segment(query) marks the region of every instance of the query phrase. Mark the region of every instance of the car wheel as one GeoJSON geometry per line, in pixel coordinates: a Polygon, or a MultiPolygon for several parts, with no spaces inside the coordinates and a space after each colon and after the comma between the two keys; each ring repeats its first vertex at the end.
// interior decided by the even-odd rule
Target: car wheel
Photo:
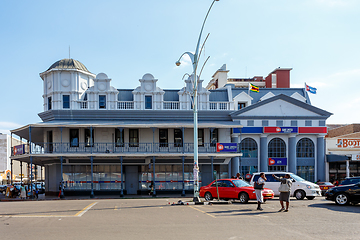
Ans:
{"type": "Polygon", "coordinates": [[[316,197],[312,196],[307,196],[306,198],[309,200],[312,200],[316,197]]]}
{"type": "Polygon", "coordinates": [[[208,201],[212,200],[213,198],[211,193],[210,192],[206,192],[204,196],[205,200],[208,201]]]}
{"type": "Polygon", "coordinates": [[[264,199],[263,202],[264,203],[268,200],[266,199],[264,199]]]}
{"type": "Polygon", "coordinates": [[[247,193],[243,192],[239,194],[239,197],[240,203],[247,203],[249,199],[249,195],[247,193]]]}
{"type": "Polygon", "coordinates": [[[349,199],[348,195],[347,195],[343,193],[340,193],[336,195],[335,198],[335,203],[339,205],[348,205],[349,203],[349,199]]]}
{"type": "Polygon", "coordinates": [[[302,190],[297,190],[294,195],[295,195],[296,199],[299,200],[303,200],[305,197],[306,193],[302,190]]]}

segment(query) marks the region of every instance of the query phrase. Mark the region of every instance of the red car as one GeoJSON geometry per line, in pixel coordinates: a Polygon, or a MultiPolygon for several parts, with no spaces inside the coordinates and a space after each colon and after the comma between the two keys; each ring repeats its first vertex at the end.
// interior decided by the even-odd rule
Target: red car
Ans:
{"type": "MultiPolygon", "coordinates": [[[[250,200],[256,200],[255,190],[252,185],[251,185],[245,181],[237,179],[220,179],[217,180],[219,196],[220,199],[239,199],[241,203],[246,203],[250,200]]],[[[213,182],[206,186],[201,187],[199,195],[204,198],[208,201],[218,197],[216,185],[216,181],[213,182]]],[[[270,189],[264,187],[263,194],[264,201],[274,198],[274,192],[270,189]]]]}
{"type": "Polygon", "coordinates": [[[321,190],[322,195],[324,196],[326,191],[330,189],[331,188],[335,187],[336,186],[329,182],[318,182],[315,184],[319,185],[319,186],[321,190]]]}

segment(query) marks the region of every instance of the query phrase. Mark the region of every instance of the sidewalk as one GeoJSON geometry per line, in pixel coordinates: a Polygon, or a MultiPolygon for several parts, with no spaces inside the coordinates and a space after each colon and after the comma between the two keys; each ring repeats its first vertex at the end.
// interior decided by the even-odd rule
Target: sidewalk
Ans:
{"type": "Polygon", "coordinates": [[[147,195],[124,195],[124,197],[120,197],[119,195],[95,195],[94,199],[89,197],[91,196],[65,196],[64,198],[60,199],[59,197],[55,196],[45,196],[45,194],[39,194],[39,198],[37,199],[25,199],[25,200],[18,198],[7,198],[3,195],[5,194],[0,193],[0,202],[17,201],[32,201],[63,200],[75,200],[96,199],[142,199],[163,198],[177,198],[189,201],[193,198],[191,194],[186,195],[185,197],[180,194],[159,194],[155,197],[147,195]]]}

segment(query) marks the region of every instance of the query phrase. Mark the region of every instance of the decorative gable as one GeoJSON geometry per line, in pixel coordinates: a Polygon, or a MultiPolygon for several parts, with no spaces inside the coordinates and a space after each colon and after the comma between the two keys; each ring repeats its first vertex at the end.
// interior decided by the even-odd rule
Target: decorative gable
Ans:
{"type": "Polygon", "coordinates": [[[297,92],[295,92],[295,93],[291,95],[291,97],[300,101],[305,102],[306,102],[306,98],[301,95],[297,92]]]}
{"type": "Polygon", "coordinates": [[[325,119],[332,115],[332,114],[328,112],[303,102],[283,94],[281,94],[265,100],[254,104],[248,107],[234,112],[230,114],[233,119],[325,119]]]}
{"type": "Polygon", "coordinates": [[[260,101],[263,101],[267,99],[271,98],[275,96],[276,95],[271,92],[268,92],[268,93],[264,95],[264,96],[260,98],[260,101]]]}
{"type": "Polygon", "coordinates": [[[158,79],[155,79],[153,75],[149,73],[147,73],[141,78],[143,79],[139,79],[140,85],[139,87],[138,87],[132,92],[134,96],[134,104],[135,104],[134,108],[139,110],[150,109],[159,110],[163,108],[162,104],[163,100],[163,95],[166,93],[161,89],[155,86],[158,79]]]}
{"type": "Polygon", "coordinates": [[[238,110],[238,104],[241,103],[245,103],[245,107],[250,106],[253,99],[251,96],[250,96],[245,92],[241,92],[241,93],[237,95],[233,98],[234,106],[234,110],[238,110]]]}

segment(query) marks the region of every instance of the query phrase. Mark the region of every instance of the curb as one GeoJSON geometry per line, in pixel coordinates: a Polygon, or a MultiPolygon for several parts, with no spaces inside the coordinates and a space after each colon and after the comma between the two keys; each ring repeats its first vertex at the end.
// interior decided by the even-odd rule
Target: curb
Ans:
{"type": "Polygon", "coordinates": [[[173,202],[172,205],[169,201],[168,204],[172,206],[183,205],[205,205],[222,204],[232,204],[232,202],[230,201],[216,201],[200,202],[182,202],[180,199],[177,203],[173,202]]]}

